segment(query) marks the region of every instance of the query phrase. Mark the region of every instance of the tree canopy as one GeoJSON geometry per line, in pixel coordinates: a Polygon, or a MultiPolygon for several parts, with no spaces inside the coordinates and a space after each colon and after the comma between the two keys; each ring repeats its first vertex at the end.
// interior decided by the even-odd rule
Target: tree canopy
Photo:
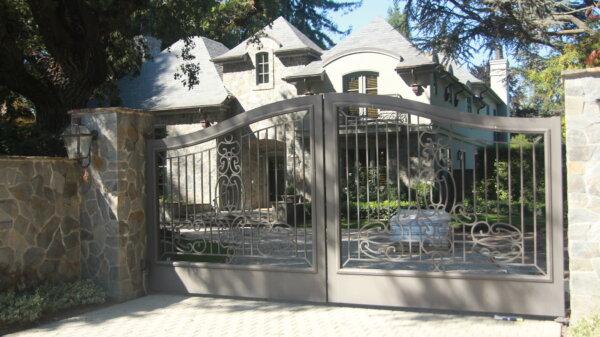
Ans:
{"type": "MultiPolygon", "coordinates": [[[[456,59],[471,60],[472,56],[482,50],[490,52],[501,46],[508,52],[516,56],[527,57],[532,54],[537,56],[541,47],[551,50],[560,51],[568,45],[580,42],[585,39],[598,41],[597,21],[590,12],[596,6],[592,0],[565,0],[543,1],[515,0],[397,0],[396,3],[404,3],[404,10],[418,38],[412,39],[418,46],[427,50],[436,50],[456,59]]],[[[590,46],[594,43],[586,43],[590,46]]]]}
{"type": "Polygon", "coordinates": [[[328,16],[330,12],[351,10],[360,5],[360,1],[307,0],[96,0],[0,0],[0,38],[2,49],[0,53],[0,89],[22,96],[33,106],[37,123],[46,130],[57,132],[68,122],[67,111],[74,108],[84,107],[93,95],[106,95],[115,89],[116,80],[125,75],[138,70],[148,50],[142,35],[151,35],[161,40],[164,47],[178,40],[200,35],[220,41],[231,46],[241,41],[278,16],[283,15],[307,35],[323,46],[333,43],[328,34],[344,34],[328,16]]]}

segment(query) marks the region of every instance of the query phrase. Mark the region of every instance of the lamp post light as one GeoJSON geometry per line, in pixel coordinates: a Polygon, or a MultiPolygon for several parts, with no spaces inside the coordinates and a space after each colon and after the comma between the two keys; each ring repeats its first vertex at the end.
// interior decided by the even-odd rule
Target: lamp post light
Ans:
{"type": "Polygon", "coordinates": [[[85,168],[89,166],[91,162],[91,149],[92,141],[97,138],[98,134],[96,130],[91,131],[86,127],[80,124],[73,123],[61,134],[67,151],[68,158],[77,160],[82,167],[85,168]]]}

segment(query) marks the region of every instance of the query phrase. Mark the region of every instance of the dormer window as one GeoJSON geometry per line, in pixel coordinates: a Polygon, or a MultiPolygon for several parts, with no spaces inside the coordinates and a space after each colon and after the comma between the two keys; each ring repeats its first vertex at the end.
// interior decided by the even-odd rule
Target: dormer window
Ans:
{"type": "MultiPolygon", "coordinates": [[[[343,78],[343,92],[378,95],[378,73],[374,72],[359,72],[345,75],[343,78]]],[[[359,114],[363,115],[366,113],[368,117],[376,118],[378,114],[378,109],[374,108],[359,108],[355,107],[350,109],[350,114],[359,114]]]]}
{"type": "Polygon", "coordinates": [[[256,54],[256,83],[257,85],[269,83],[269,54],[266,52],[260,52],[256,54]]]}

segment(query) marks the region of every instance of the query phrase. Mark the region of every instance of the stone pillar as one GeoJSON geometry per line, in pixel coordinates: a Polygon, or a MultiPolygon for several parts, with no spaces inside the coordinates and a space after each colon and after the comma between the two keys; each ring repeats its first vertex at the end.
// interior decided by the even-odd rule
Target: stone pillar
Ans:
{"type": "Polygon", "coordinates": [[[582,70],[566,71],[563,74],[565,88],[566,142],[568,207],[569,268],[570,272],[570,299],[573,321],[595,312],[600,313],[600,108],[600,67],[582,70]]]}
{"type": "Polygon", "coordinates": [[[98,108],[72,111],[71,117],[78,120],[89,129],[98,131],[98,139],[93,143],[91,153],[92,158],[82,183],[81,192],[82,204],[80,214],[81,224],[82,276],[92,279],[107,290],[110,297],[116,300],[125,300],[142,295],[144,291],[143,271],[145,260],[146,244],[145,209],[145,140],[153,134],[151,114],[142,111],[120,108],[98,108]]]}

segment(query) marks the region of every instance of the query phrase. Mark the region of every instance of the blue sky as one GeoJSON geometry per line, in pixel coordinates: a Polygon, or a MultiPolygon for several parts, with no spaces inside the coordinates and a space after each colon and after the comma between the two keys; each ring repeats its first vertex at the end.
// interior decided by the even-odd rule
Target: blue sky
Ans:
{"type": "MultiPolygon", "coordinates": [[[[379,16],[383,18],[387,18],[387,9],[393,5],[393,0],[363,0],[362,6],[349,13],[338,12],[331,15],[333,19],[338,25],[341,30],[351,28],[355,30],[367,24],[375,17],[379,16]]],[[[338,35],[333,37],[334,42],[337,42],[344,37],[338,35]]]]}

